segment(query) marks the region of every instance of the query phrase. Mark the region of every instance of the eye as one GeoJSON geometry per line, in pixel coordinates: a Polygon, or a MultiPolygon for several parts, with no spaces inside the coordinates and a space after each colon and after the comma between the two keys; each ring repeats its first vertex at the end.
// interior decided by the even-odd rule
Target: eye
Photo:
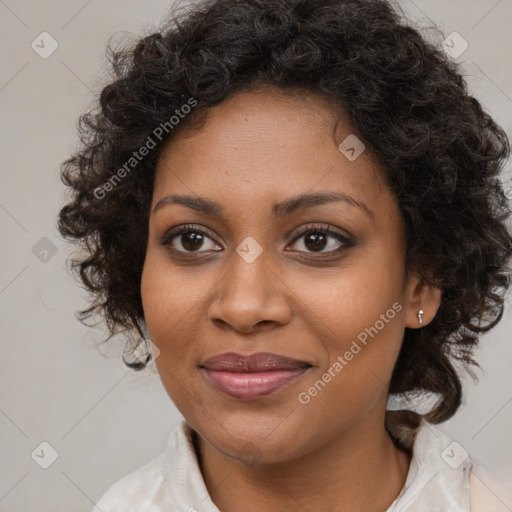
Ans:
{"type": "Polygon", "coordinates": [[[307,226],[305,229],[298,233],[293,242],[295,244],[297,240],[305,239],[303,243],[297,245],[307,248],[306,251],[299,249],[300,252],[320,253],[330,253],[339,251],[354,245],[354,242],[349,238],[338,232],[331,229],[329,225],[324,226],[307,226]]]}
{"type": "MultiPolygon", "coordinates": [[[[170,246],[173,250],[183,253],[190,253],[205,252],[209,250],[219,251],[223,249],[220,246],[215,240],[215,236],[207,229],[199,226],[191,225],[183,225],[173,229],[166,233],[159,242],[163,246],[170,246]],[[205,247],[207,239],[211,242],[211,247],[205,247]]],[[[303,246],[307,250],[298,249],[299,252],[314,253],[334,253],[353,246],[354,244],[353,240],[334,230],[329,225],[319,226],[310,225],[295,235],[292,245],[296,244],[299,239],[306,239],[298,246],[303,246]]]]}
{"type": "MultiPolygon", "coordinates": [[[[159,243],[164,246],[169,246],[173,249],[179,252],[189,253],[190,252],[206,252],[204,251],[198,251],[198,249],[203,248],[204,250],[205,240],[209,240],[216,243],[212,244],[218,246],[210,232],[204,228],[192,225],[183,225],[171,230],[163,236],[159,243]],[[180,249],[180,245],[184,250],[180,249]]],[[[212,249],[216,251],[220,249],[212,249]]]]}

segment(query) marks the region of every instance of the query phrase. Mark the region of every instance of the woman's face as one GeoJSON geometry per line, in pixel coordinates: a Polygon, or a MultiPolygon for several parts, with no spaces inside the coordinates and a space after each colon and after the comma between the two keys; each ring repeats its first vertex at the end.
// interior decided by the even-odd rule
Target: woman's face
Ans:
{"type": "Polygon", "coordinates": [[[331,106],[313,97],[288,95],[272,88],[258,92],[239,93],[211,110],[205,124],[199,130],[179,134],[164,149],[158,164],[149,225],[149,236],[141,288],[146,323],[150,338],[160,351],[156,364],[166,391],[191,426],[212,445],[231,458],[264,462],[286,461],[309,453],[340,435],[381,422],[386,407],[389,381],[401,344],[405,326],[418,327],[417,309],[424,308],[424,326],[432,313],[428,303],[422,303],[417,279],[404,273],[405,239],[397,202],[383,181],[381,171],[351,138],[339,150],[338,145],[352,133],[349,125],[338,124],[331,106]],[[187,225],[185,234],[171,235],[171,229],[187,225]],[[244,362],[243,357],[263,353],[274,356],[255,356],[251,362],[244,362]],[[325,227],[333,233],[314,232],[325,227]],[[232,355],[212,360],[208,359],[228,353],[232,355]]]}

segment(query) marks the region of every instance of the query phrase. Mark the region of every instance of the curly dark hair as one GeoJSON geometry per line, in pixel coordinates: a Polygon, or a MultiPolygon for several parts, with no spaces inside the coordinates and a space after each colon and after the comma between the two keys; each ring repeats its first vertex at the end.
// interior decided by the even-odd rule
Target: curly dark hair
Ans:
{"type": "MultiPolygon", "coordinates": [[[[77,312],[80,322],[100,313],[109,329],[108,341],[116,334],[144,336],[139,325],[144,319],[140,290],[156,164],[163,144],[185,127],[202,118],[201,114],[239,91],[270,85],[285,91],[320,95],[346,112],[356,133],[384,168],[390,188],[395,193],[405,226],[407,269],[416,269],[425,281],[441,287],[442,301],[434,319],[422,329],[407,329],[389,386],[389,393],[430,392],[440,395],[436,405],[423,417],[435,424],[452,417],[462,402],[462,387],[455,363],[460,363],[473,376],[470,366],[479,366],[472,356],[480,335],[495,326],[503,314],[505,296],[510,284],[509,263],[512,252],[512,238],[505,222],[511,210],[499,176],[510,150],[506,134],[469,93],[457,65],[435,44],[427,41],[386,0],[206,0],[182,11],[177,9],[163,28],[138,40],[107,50],[113,78],[102,90],[95,108],[79,117],[80,150],[62,164],[62,181],[71,189],[72,199],[61,209],[57,227],[64,238],[79,243],[82,252],[71,264],[91,296],[90,308],[77,312]],[[164,136],[144,158],[130,161],[160,125],[170,127],[169,119],[193,98],[197,106],[164,136]],[[111,181],[124,165],[123,180],[111,181]],[[134,170],[125,170],[129,160],[134,170]]],[[[125,362],[137,370],[145,365],[125,362]]]]}

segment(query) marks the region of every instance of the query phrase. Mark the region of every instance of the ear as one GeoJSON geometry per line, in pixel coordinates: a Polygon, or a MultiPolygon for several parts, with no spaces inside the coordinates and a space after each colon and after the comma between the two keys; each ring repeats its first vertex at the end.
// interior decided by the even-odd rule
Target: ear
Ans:
{"type": "Polygon", "coordinates": [[[442,292],[440,288],[432,284],[427,283],[415,272],[410,275],[407,280],[404,299],[405,307],[405,326],[411,328],[418,328],[423,327],[429,324],[435,316],[441,302],[442,292]],[[419,323],[418,313],[419,309],[423,310],[422,320],[422,324],[419,323]]]}

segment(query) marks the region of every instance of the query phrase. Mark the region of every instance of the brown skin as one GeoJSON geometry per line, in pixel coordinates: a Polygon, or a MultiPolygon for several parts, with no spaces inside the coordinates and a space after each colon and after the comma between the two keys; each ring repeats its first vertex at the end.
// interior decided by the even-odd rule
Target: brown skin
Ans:
{"type": "Polygon", "coordinates": [[[165,146],[157,170],[152,207],[166,195],[183,194],[205,197],[222,205],[226,219],[174,204],[166,205],[150,216],[147,251],[141,286],[148,336],[161,351],[155,363],[168,394],[197,434],[196,445],[201,471],[213,501],[222,512],[287,511],[383,512],[403,488],[411,457],[394,445],[384,427],[389,383],[406,327],[419,328],[417,310],[424,309],[423,325],[430,323],[440,304],[441,290],[426,284],[404,267],[405,239],[398,203],[385,183],[382,171],[366,151],[352,163],[338,149],[338,143],[353,131],[347,123],[339,123],[331,104],[313,96],[294,96],[269,88],[237,94],[211,110],[204,125],[193,131],[180,133],[165,146]],[[313,367],[293,384],[261,399],[239,400],[224,395],[209,384],[199,367],[208,357],[231,351],[245,354],[272,352],[308,362],[313,367]],[[307,390],[347,351],[360,332],[373,325],[396,302],[403,307],[306,406],[297,401],[299,393],[307,390]],[[332,202],[298,210],[277,221],[271,215],[273,204],[300,194],[320,191],[342,192],[364,203],[374,214],[344,202],[332,202]],[[157,242],[170,228],[184,224],[205,227],[213,234],[194,247],[186,236],[178,235],[165,248],[157,242]],[[308,233],[297,236],[300,230],[328,225],[356,243],[351,248],[330,235],[323,246],[314,246],[308,233]],[[256,260],[248,264],[235,250],[250,235],[264,250],[256,260]],[[256,455],[256,463],[244,464],[248,445],[256,455]]]}

